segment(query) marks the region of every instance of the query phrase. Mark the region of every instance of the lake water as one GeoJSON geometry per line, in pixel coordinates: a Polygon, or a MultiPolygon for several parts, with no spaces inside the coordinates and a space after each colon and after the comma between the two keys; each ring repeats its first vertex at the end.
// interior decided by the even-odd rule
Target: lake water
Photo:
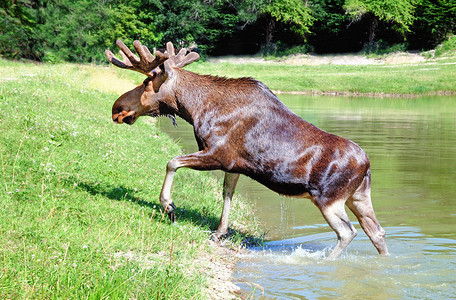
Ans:
{"type": "MultiPolygon", "coordinates": [[[[336,237],[310,200],[281,197],[248,178],[241,178],[237,191],[254,203],[255,213],[266,233],[266,247],[254,249],[247,255],[242,256],[234,275],[234,281],[242,288],[243,297],[287,299],[327,299],[331,298],[360,299],[456,299],[456,97],[428,97],[413,99],[342,98],[289,95],[279,95],[282,101],[304,119],[327,131],[355,141],[365,150],[371,159],[372,175],[372,199],[375,211],[382,226],[387,232],[387,242],[391,256],[381,258],[348,209],[349,217],[358,229],[358,235],[338,261],[328,262],[324,260],[336,242],[336,237]]],[[[196,150],[192,129],[181,120],[178,128],[173,128],[168,120],[159,122],[161,129],[178,139],[188,153],[196,150]]]]}

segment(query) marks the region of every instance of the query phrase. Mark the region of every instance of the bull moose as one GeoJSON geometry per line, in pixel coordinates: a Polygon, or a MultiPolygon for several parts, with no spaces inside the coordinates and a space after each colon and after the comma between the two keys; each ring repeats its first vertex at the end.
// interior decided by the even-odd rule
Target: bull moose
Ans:
{"type": "Polygon", "coordinates": [[[175,216],[175,206],[171,198],[171,189],[174,175],[179,168],[185,167],[197,170],[223,170],[225,174],[223,189],[223,209],[219,226],[213,236],[218,239],[227,233],[230,204],[240,174],[246,175],[278,193],[286,196],[308,198],[316,205],[329,225],[337,233],[338,243],[328,256],[329,260],[336,259],[358,233],[346,215],[344,204],[352,211],[380,254],[388,255],[384,231],[377,220],[371,202],[371,172],[369,159],[365,152],[354,142],[326,132],[305,121],[283,104],[265,84],[251,78],[239,78],[235,79],[195,74],[182,68],[198,59],[200,55],[183,49],[176,54],[173,44],[168,42],[165,52],[156,51],[154,55],[137,40],[133,44],[139,56],[134,54],[124,43],[117,40],[122,60],[115,57],[111,51],[106,50],[107,59],[115,66],[139,72],[147,76],[142,84],[120,96],[112,107],[113,122],[132,124],[141,116],[169,116],[173,119],[177,115],[192,125],[199,151],[191,154],[178,156],[169,161],[160,197],[161,204],[173,223],[175,216]]]}

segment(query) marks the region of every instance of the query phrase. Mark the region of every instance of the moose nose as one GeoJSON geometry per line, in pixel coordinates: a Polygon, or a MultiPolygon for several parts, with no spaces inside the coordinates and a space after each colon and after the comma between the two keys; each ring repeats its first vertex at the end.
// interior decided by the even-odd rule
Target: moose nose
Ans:
{"type": "Polygon", "coordinates": [[[115,123],[119,123],[119,116],[117,115],[115,116],[113,116],[113,122],[115,123]]]}

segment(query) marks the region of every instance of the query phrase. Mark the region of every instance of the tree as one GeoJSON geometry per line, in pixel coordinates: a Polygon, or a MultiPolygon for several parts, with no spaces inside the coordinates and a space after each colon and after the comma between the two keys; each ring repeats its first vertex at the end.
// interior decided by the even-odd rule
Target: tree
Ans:
{"type": "Polygon", "coordinates": [[[138,6],[120,4],[107,11],[107,18],[104,25],[95,33],[96,39],[100,42],[101,46],[109,48],[114,47],[116,40],[120,39],[128,45],[132,45],[134,40],[141,40],[143,44],[151,48],[163,39],[163,34],[156,29],[156,15],[149,10],[143,10],[138,6]]]}
{"type": "Polygon", "coordinates": [[[254,22],[257,18],[258,12],[264,0],[249,0],[245,1],[239,0],[170,0],[165,2],[158,0],[145,0],[141,7],[146,10],[151,10],[155,12],[157,30],[163,34],[162,41],[172,41],[176,44],[182,46],[187,46],[193,44],[197,45],[199,50],[207,53],[211,51],[220,40],[228,37],[236,31],[241,30],[248,24],[254,22]]]}
{"type": "Polygon", "coordinates": [[[280,22],[289,26],[291,30],[304,40],[306,39],[306,34],[310,33],[310,28],[314,20],[311,14],[311,11],[306,0],[304,3],[302,0],[270,0],[264,4],[263,12],[268,18],[266,33],[266,47],[271,43],[273,34],[275,28],[276,22],[280,22]]]}
{"type": "Polygon", "coordinates": [[[0,2],[0,54],[10,58],[21,58],[38,59],[41,55],[40,42],[38,41],[37,30],[37,18],[36,14],[37,2],[30,0],[20,0],[16,1],[10,0],[5,0],[0,2]]]}
{"type": "Polygon", "coordinates": [[[141,39],[145,45],[152,45],[161,40],[161,34],[157,34],[154,25],[154,15],[145,10],[139,10],[133,1],[130,5],[118,4],[112,0],[99,1],[85,0],[74,1],[70,0],[48,0],[41,18],[45,21],[40,26],[40,31],[43,36],[45,53],[44,60],[53,61],[96,62],[105,61],[104,50],[108,48],[114,49],[116,39],[121,38],[128,44],[132,43],[134,39],[141,39]]]}
{"type": "Polygon", "coordinates": [[[412,27],[413,34],[409,37],[414,47],[429,49],[435,47],[451,34],[456,34],[456,0],[420,0],[417,5],[416,10],[416,19],[412,27]]]}
{"type": "Polygon", "coordinates": [[[361,38],[357,31],[359,26],[349,26],[351,22],[350,16],[345,13],[344,6],[345,0],[313,0],[309,5],[312,10],[312,14],[315,18],[308,41],[314,46],[316,52],[336,52],[359,51],[361,38]]]}
{"type": "Polygon", "coordinates": [[[391,43],[401,43],[407,36],[407,41],[414,47],[425,49],[433,48],[450,35],[456,33],[456,0],[169,0],[165,1],[159,0],[0,0],[0,55],[9,58],[25,58],[50,61],[74,61],[79,62],[104,61],[104,48],[115,48],[115,40],[121,37],[128,45],[135,39],[139,39],[149,47],[163,46],[165,42],[171,41],[180,46],[196,45],[199,50],[208,54],[253,53],[260,50],[261,45],[266,46],[266,51],[283,51],[290,46],[309,47],[321,52],[359,51],[366,40],[370,43],[381,40],[391,43]]]}
{"type": "Polygon", "coordinates": [[[75,2],[70,0],[49,0],[46,4],[46,8],[40,17],[43,23],[39,25],[40,32],[43,40],[43,46],[45,53],[44,59],[48,61],[68,61],[79,62],[96,61],[95,57],[101,57],[102,49],[97,34],[106,23],[109,14],[108,9],[101,3],[93,3],[89,0],[84,0],[75,2]],[[101,52],[99,56],[97,52],[101,52]]]}
{"type": "Polygon", "coordinates": [[[344,7],[346,11],[351,17],[353,22],[359,21],[363,18],[368,18],[370,23],[369,30],[369,44],[373,43],[378,26],[380,21],[393,23],[394,30],[403,34],[407,31],[409,31],[410,26],[414,20],[414,9],[413,0],[346,0],[344,7]]]}

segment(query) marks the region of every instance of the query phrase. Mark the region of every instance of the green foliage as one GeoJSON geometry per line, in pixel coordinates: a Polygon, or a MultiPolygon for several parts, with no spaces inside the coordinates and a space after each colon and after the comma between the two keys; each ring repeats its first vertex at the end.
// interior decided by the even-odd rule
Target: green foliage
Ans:
{"type": "Polygon", "coordinates": [[[45,0],[34,3],[30,0],[21,0],[17,2],[9,0],[0,9],[0,28],[2,49],[0,53],[8,57],[23,57],[51,61],[97,62],[105,60],[103,51],[107,48],[114,48],[116,39],[120,38],[130,45],[134,39],[139,39],[146,45],[150,47],[158,46],[163,48],[165,41],[172,41],[179,46],[198,46],[199,50],[205,52],[210,51],[219,40],[231,35],[242,23],[247,24],[255,21],[258,17],[262,0],[238,1],[221,0],[217,1],[187,0],[174,0],[165,2],[153,0],[139,0],[127,2],[112,0],[101,1],[85,0],[45,0]]]}
{"type": "Polygon", "coordinates": [[[163,41],[171,40],[180,46],[186,46],[194,44],[200,45],[204,51],[207,47],[211,40],[217,40],[222,33],[222,29],[225,23],[231,22],[226,14],[222,13],[221,8],[220,1],[211,1],[207,2],[191,0],[174,0],[169,2],[153,1],[152,10],[157,11],[157,22],[158,30],[163,33],[163,41]]]}
{"type": "Polygon", "coordinates": [[[413,12],[414,6],[413,0],[346,0],[345,4],[345,8],[347,12],[355,21],[361,19],[363,15],[371,13],[380,20],[389,22],[393,22],[398,25],[397,29],[404,32],[408,30],[414,19],[413,12]]]}
{"type": "Polygon", "coordinates": [[[455,55],[456,53],[456,36],[451,36],[435,49],[435,56],[441,56],[446,54],[455,55]]]}
{"type": "Polygon", "coordinates": [[[346,0],[314,0],[309,3],[309,6],[315,19],[313,26],[311,28],[311,33],[309,36],[308,43],[312,44],[317,52],[340,52],[357,51],[355,43],[358,40],[362,38],[362,32],[356,31],[355,26],[351,26],[351,20],[349,15],[345,11],[343,6],[346,0]]]}
{"type": "Polygon", "coordinates": [[[163,2],[158,0],[136,0],[132,1],[108,0],[101,1],[87,0],[3,0],[0,4],[0,55],[9,58],[26,58],[55,63],[63,61],[86,62],[105,62],[104,49],[115,49],[115,40],[120,38],[130,45],[134,39],[139,39],[149,47],[163,47],[167,41],[172,41],[179,47],[195,47],[203,54],[215,53],[230,44],[232,50],[239,45],[239,49],[247,49],[250,53],[261,50],[268,53],[280,51],[280,45],[295,46],[310,45],[318,51],[358,51],[367,40],[365,26],[369,27],[368,47],[375,47],[375,42],[382,40],[388,43],[403,43],[406,39],[412,47],[427,49],[434,47],[456,31],[456,0],[246,0],[172,0],[163,2]],[[270,44],[279,42],[279,46],[270,44]]]}
{"type": "Polygon", "coordinates": [[[383,55],[391,53],[398,52],[406,51],[407,49],[407,43],[398,44],[394,44],[392,45],[382,40],[377,41],[379,42],[370,43],[366,44],[360,52],[360,53],[372,55],[383,55]]]}
{"type": "Polygon", "coordinates": [[[311,45],[307,44],[299,45],[295,46],[291,46],[284,44],[279,41],[275,43],[271,43],[267,45],[260,50],[259,55],[267,57],[269,56],[274,58],[287,56],[297,54],[302,54],[311,52],[313,49],[311,45]]]}
{"type": "Polygon", "coordinates": [[[16,1],[12,0],[3,0],[0,4],[0,55],[10,58],[25,58],[36,59],[40,57],[40,45],[37,41],[37,28],[36,7],[33,0],[20,0],[16,1]]]}
{"type": "Polygon", "coordinates": [[[246,1],[236,0],[232,1],[224,0],[211,1],[193,0],[173,0],[165,2],[154,0],[142,4],[141,9],[154,11],[156,16],[156,22],[157,30],[163,34],[162,42],[171,41],[180,46],[197,46],[200,52],[206,53],[211,51],[218,41],[229,36],[238,29],[238,27],[255,21],[259,15],[259,9],[263,0],[250,0],[246,1]]]}
{"type": "Polygon", "coordinates": [[[393,23],[393,30],[402,34],[410,30],[410,26],[413,22],[415,18],[414,13],[414,0],[346,0],[344,7],[354,22],[360,21],[365,16],[371,19],[370,24],[369,44],[373,42],[378,25],[378,21],[389,22],[393,23]]]}
{"type": "Polygon", "coordinates": [[[411,41],[419,48],[430,49],[435,47],[446,39],[450,35],[456,33],[456,0],[419,0],[417,5],[416,14],[416,20],[413,26],[413,35],[410,36],[411,41]]]}
{"type": "Polygon", "coordinates": [[[349,20],[349,16],[344,12],[343,6],[346,0],[315,0],[310,3],[311,7],[312,13],[315,19],[315,23],[318,23],[318,28],[312,28],[313,31],[319,30],[322,31],[328,31],[334,35],[338,35],[342,31],[343,31],[348,24],[349,20]],[[324,26],[324,29],[320,28],[324,26]]]}
{"type": "Polygon", "coordinates": [[[116,39],[121,38],[127,43],[131,44],[134,39],[141,39],[146,44],[152,45],[162,37],[155,34],[153,14],[143,11],[138,11],[134,7],[121,4],[110,8],[106,2],[94,2],[90,0],[84,0],[78,1],[77,5],[72,5],[72,1],[68,0],[59,1],[53,0],[48,2],[42,17],[46,22],[40,26],[46,47],[45,60],[49,60],[50,57],[59,61],[73,61],[80,62],[89,61],[96,62],[105,61],[104,50],[108,48],[114,48],[116,39]]]}
{"type": "Polygon", "coordinates": [[[105,47],[112,47],[119,38],[130,46],[136,38],[142,41],[147,45],[151,47],[162,39],[163,34],[158,32],[155,27],[155,15],[148,10],[138,10],[133,7],[121,4],[110,11],[107,23],[98,34],[103,41],[105,47]]]}
{"type": "Polygon", "coordinates": [[[304,40],[306,35],[306,34],[310,33],[310,26],[312,25],[314,18],[312,17],[310,8],[301,0],[272,0],[265,5],[263,12],[273,18],[275,21],[284,23],[288,25],[293,32],[294,32],[304,40]]]}

